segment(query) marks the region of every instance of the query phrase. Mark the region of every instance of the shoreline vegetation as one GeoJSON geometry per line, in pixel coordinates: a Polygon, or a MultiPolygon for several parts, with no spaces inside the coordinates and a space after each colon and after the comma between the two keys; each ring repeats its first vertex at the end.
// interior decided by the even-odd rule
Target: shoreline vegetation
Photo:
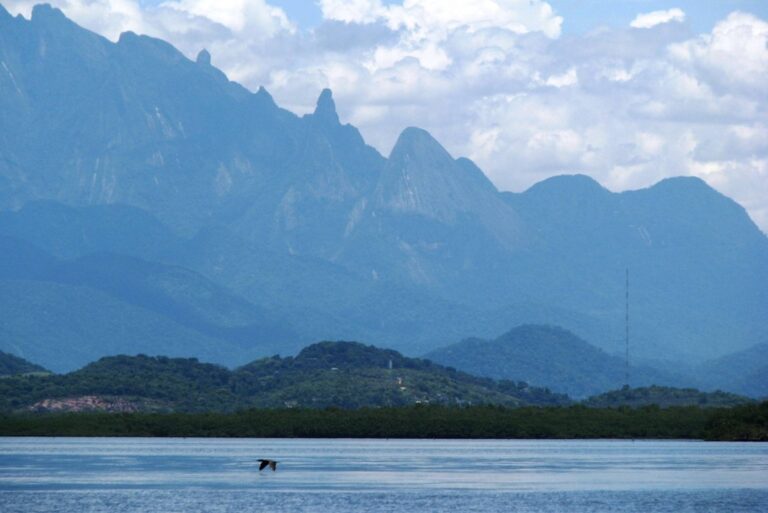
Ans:
{"type": "MultiPolygon", "coordinates": [[[[347,410],[366,408],[389,408],[422,405],[463,407],[485,405],[511,407],[549,407],[573,405],[580,401],[565,394],[521,381],[475,376],[427,360],[407,357],[395,351],[353,342],[320,342],[307,347],[294,357],[266,357],[234,369],[201,362],[194,358],[179,358],[121,355],[104,357],[76,371],[61,375],[37,373],[7,376],[0,378],[0,413],[54,413],[99,411],[111,413],[229,413],[252,409],[309,408],[313,409],[336,408],[347,410]]],[[[580,400],[583,405],[597,408],[638,407],[657,405],[662,408],[692,406],[712,408],[736,406],[751,403],[753,399],[722,391],[706,392],[695,389],[660,386],[625,387],[580,400]]]]}
{"type": "Polygon", "coordinates": [[[758,402],[734,394],[656,386],[633,388],[626,386],[578,402],[566,395],[519,382],[475,376],[425,360],[406,357],[396,351],[350,342],[320,342],[307,347],[294,357],[266,357],[232,370],[195,359],[121,355],[103,358],[71,373],[41,375],[40,370],[0,378],[0,436],[60,436],[325,438],[572,439],[684,439],[768,441],[768,401],[758,402]]]}
{"type": "Polygon", "coordinates": [[[199,437],[310,438],[519,439],[699,439],[715,441],[768,441],[768,401],[728,408],[670,407],[649,406],[638,408],[592,408],[581,405],[562,407],[522,407],[482,406],[456,407],[419,405],[406,407],[343,409],[252,409],[229,413],[108,413],[10,414],[0,415],[0,436],[199,437]]]}

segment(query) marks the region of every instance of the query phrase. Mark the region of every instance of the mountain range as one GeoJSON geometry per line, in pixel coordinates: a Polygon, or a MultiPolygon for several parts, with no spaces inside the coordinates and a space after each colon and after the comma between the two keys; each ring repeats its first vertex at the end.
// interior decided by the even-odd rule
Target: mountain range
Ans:
{"type": "Polygon", "coordinates": [[[643,190],[613,193],[584,175],[555,176],[519,193],[500,192],[471,160],[451,156],[426,130],[405,128],[387,157],[368,145],[355,127],[340,122],[330,90],[321,91],[314,112],[300,117],[279,107],[264,88],[252,92],[233,82],[212,65],[212,56],[203,49],[194,62],[161,40],[126,32],[114,43],[80,27],[50,6],[38,5],[29,19],[12,16],[0,5],[0,258],[0,349],[29,358],[55,371],[72,370],[103,355],[140,352],[197,357],[234,366],[271,353],[292,354],[315,340],[361,340],[416,356],[469,337],[492,338],[520,324],[559,325],[610,355],[624,354],[626,274],[628,268],[631,357],[691,367],[750,348],[765,362],[768,337],[768,241],[742,207],[694,177],[671,178],[643,190]]]}
{"type": "Polygon", "coordinates": [[[456,368],[469,374],[497,379],[517,379],[580,399],[629,386],[636,390],[644,390],[650,386],[693,388],[711,392],[723,390],[757,398],[768,397],[768,374],[766,364],[767,348],[759,345],[693,366],[662,364],[641,360],[628,366],[626,356],[612,355],[580,338],[573,333],[557,326],[537,325],[521,325],[491,340],[471,338],[428,352],[425,357],[440,364],[456,368]]]}

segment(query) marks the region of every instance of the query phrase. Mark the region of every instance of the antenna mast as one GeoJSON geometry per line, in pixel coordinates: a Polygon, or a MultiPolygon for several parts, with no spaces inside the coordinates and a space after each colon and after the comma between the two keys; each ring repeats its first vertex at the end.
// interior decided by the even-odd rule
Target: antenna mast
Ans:
{"type": "Polygon", "coordinates": [[[625,302],[626,309],[625,310],[625,384],[628,388],[629,384],[629,267],[626,270],[625,302]]]}

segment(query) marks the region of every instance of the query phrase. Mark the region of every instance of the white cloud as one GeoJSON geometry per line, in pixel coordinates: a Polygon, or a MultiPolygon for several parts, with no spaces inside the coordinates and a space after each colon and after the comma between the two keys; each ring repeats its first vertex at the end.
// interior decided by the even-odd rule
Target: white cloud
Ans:
{"type": "Polygon", "coordinates": [[[502,28],[518,33],[525,33],[533,31],[542,31],[550,37],[558,37],[560,33],[562,18],[555,15],[550,5],[542,0],[477,0],[470,2],[463,0],[406,0],[400,5],[383,6],[380,0],[320,0],[320,5],[325,19],[342,21],[349,23],[370,23],[376,21],[383,21],[391,28],[396,30],[403,29],[414,39],[437,38],[461,27],[465,27],[473,31],[491,27],[502,28]]]}
{"type": "MultiPolygon", "coordinates": [[[[72,19],[83,26],[101,34],[115,41],[121,32],[132,31],[143,33],[147,31],[148,25],[144,18],[144,13],[139,3],[133,0],[63,0],[50,2],[54,6],[60,8],[72,19]]],[[[40,2],[31,0],[8,0],[3,4],[10,12],[24,15],[29,18],[33,7],[40,2]]]]}
{"type": "MultiPolygon", "coordinates": [[[[282,10],[269,4],[264,0],[166,0],[162,2],[148,4],[139,0],[48,0],[51,5],[60,9],[75,22],[116,42],[122,32],[129,31],[161,38],[170,42],[191,59],[202,49],[207,48],[213,56],[213,64],[221,68],[234,80],[241,81],[249,85],[257,85],[269,71],[275,69],[275,62],[284,57],[271,52],[271,46],[279,43],[278,38],[296,36],[296,29],[282,10]]],[[[6,0],[6,8],[13,13],[20,13],[28,17],[33,7],[41,0],[6,0]]]]}
{"type": "Polygon", "coordinates": [[[405,0],[402,5],[385,6],[378,0],[320,0],[324,18],[343,22],[369,24],[378,22],[399,33],[400,37],[396,45],[378,47],[365,64],[370,71],[392,67],[406,58],[416,58],[425,68],[433,70],[446,70],[452,63],[452,58],[444,47],[454,34],[465,33],[474,36],[490,30],[505,31],[517,34],[539,31],[553,38],[560,36],[562,18],[555,15],[548,3],[538,0],[477,0],[473,2],[462,0],[405,0]]]}
{"type": "MultiPolygon", "coordinates": [[[[745,206],[764,231],[768,232],[768,44],[768,21],[737,11],[719,22],[708,34],[692,35],[684,23],[667,23],[662,30],[607,29],[580,36],[559,37],[562,20],[544,0],[406,0],[399,6],[376,0],[321,0],[326,22],[311,32],[298,31],[282,11],[261,0],[168,0],[156,6],[145,6],[138,0],[51,0],[78,22],[113,39],[124,29],[166,38],[191,58],[203,47],[210,49],[214,64],[252,89],[264,84],[282,106],[299,113],[311,111],[321,88],[332,87],[342,120],[357,125],[367,140],[386,155],[403,127],[415,125],[431,131],[452,154],[473,157],[500,189],[522,190],[555,173],[587,172],[612,190],[645,187],[667,176],[698,175],[745,206]]],[[[674,9],[636,22],[648,26],[683,18],[674,9]]],[[[14,0],[4,3],[11,12],[29,12],[34,1],[14,0]]]]}
{"type": "Polygon", "coordinates": [[[377,20],[380,16],[386,12],[382,5],[380,0],[320,0],[320,5],[325,19],[341,21],[347,23],[371,23],[377,20]]]}
{"type": "Polygon", "coordinates": [[[725,89],[734,86],[752,91],[764,97],[768,80],[768,22],[746,13],[734,12],[716,25],[711,34],[704,34],[691,40],[672,45],[669,50],[671,55],[681,66],[690,66],[709,80],[725,89]]]}
{"type": "Polygon", "coordinates": [[[256,37],[263,38],[270,37],[282,30],[294,30],[286,15],[281,9],[271,6],[262,0],[167,0],[161,4],[161,8],[173,9],[185,14],[203,18],[222,25],[236,34],[242,34],[249,38],[256,37]],[[255,33],[250,31],[260,31],[255,33]]]}
{"type": "Polygon", "coordinates": [[[675,8],[667,10],[661,10],[637,15],[635,19],[630,24],[631,27],[636,28],[648,29],[661,24],[672,22],[683,22],[685,19],[685,12],[678,8],[675,8]]]}
{"type": "Polygon", "coordinates": [[[564,87],[575,85],[578,83],[578,78],[577,73],[575,68],[570,68],[568,71],[562,74],[550,76],[545,82],[546,85],[559,88],[564,87]]]}
{"type": "MultiPolygon", "coordinates": [[[[138,0],[49,0],[50,4],[60,9],[75,22],[114,41],[125,31],[131,31],[168,40],[189,56],[194,56],[202,47],[228,49],[224,54],[240,52],[235,58],[247,61],[247,50],[282,33],[293,33],[296,29],[281,9],[271,6],[264,0],[168,0],[155,5],[145,5],[138,0]]],[[[4,3],[9,11],[29,17],[33,7],[40,0],[8,0],[4,3]]]]}

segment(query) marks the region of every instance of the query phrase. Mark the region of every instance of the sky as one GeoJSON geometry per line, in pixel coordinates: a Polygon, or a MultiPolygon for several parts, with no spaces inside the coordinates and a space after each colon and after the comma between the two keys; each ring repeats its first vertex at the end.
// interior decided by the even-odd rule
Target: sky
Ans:
{"type": "MultiPolygon", "coordinates": [[[[126,30],[167,39],[191,59],[204,47],[211,52],[213,64],[253,91],[263,84],[281,106],[299,114],[311,112],[322,88],[332,88],[341,120],[358,127],[368,143],[387,156],[402,129],[412,125],[428,129],[453,155],[473,158],[500,190],[521,191],[554,174],[584,173],[614,191],[647,187],[669,176],[697,176],[744,206],[761,229],[768,234],[768,0],[335,0],[48,0],[80,24],[114,41],[126,30]]],[[[9,11],[29,16],[34,0],[0,0],[9,11]]]]}

